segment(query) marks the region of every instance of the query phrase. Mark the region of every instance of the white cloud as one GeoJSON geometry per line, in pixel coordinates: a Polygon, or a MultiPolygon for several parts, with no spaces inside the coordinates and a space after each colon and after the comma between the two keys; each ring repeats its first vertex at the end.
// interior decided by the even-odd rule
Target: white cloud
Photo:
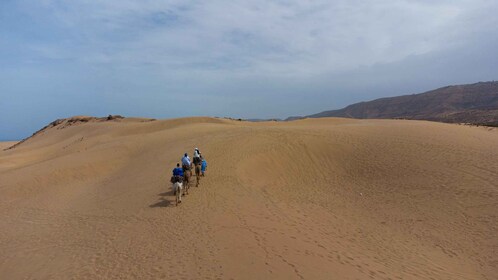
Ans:
{"type": "MultiPolygon", "coordinates": [[[[74,39],[77,46],[68,46],[74,51],[73,56],[87,63],[158,64],[166,71],[204,71],[223,70],[249,74],[284,75],[314,75],[329,71],[338,72],[350,70],[362,66],[398,61],[410,56],[442,50],[458,43],[477,28],[486,28],[486,22],[493,19],[471,16],[498,6],[490,1],[331,1],[108,1],[55,1],[44,1],[44,12],[35,16],[42,17],[53,17],[66,31],[70,40],[74,39]]],[[[48,42],[50,48],[60,49],[59,41],[48,42]]],[[[46,50],[47,45],[39,48],[46,50]]]]}

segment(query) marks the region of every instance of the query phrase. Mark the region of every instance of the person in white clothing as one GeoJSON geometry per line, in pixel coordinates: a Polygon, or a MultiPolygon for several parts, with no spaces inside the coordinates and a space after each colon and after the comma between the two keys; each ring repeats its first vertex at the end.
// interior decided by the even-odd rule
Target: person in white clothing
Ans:
{"type": "Polygon", "coordinates": [[[198,148],[195,148],[194,152],[193,161],[194,165],[200,165],[201,163],[200,152],[198,148]]]}
{"type": "Polygon", "coordinates": [[[184,156],[181,161],[182,163],[182,168],[185,172],[185,170],[190,170],[191,163],[190,158],[189,158],[187,153],[185,153],[184,156]]]}

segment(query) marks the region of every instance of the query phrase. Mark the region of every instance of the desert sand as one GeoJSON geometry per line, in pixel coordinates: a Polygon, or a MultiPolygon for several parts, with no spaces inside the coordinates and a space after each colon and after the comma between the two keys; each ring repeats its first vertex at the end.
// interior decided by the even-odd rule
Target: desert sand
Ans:
{"type": "Polygon", "coordinates": [[[0,151],[0,274],[2,279],[498,279],[498,130],[422,121],[391,120],[309,119],[283,123],[271,122],[253,123],[211,118],[188,118],[167,120],[124,119],[111,121],[62,124],[47,129],[13,149],[0,151]],[[184,152],[191,153],[198,146],[208,162],[208,169],[198,188],[194,187],[179,206],[175,206],[169,182],[171,171],[184,152]]]}
{"type": "Polygon", "coordinates": [[[19,142],[13,141],[8,141],[6,142],[0,142],[0,150],[3,150],[12,146],[16,144],[17,143],[19,142]]]}

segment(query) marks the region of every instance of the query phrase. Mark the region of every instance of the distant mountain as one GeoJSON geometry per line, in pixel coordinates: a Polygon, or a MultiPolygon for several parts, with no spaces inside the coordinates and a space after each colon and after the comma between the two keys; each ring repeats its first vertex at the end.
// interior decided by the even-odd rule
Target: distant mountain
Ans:
{"type": "MultiPolygon", "coordinates": [[[[427,120],[454,123],[467,123],[498,126],[498,82],[494,81],[490,82],[481,82],[473,84],[450,86],[445,87],[423,93],[386,98],[382,98],[367,102],[362,102],[350,105],[342,109],[336,110],[326,111],[316,114],[305,116],[310,118],[331,117],[341,117],[365,119],[372,118],[396,118],[420,120],[427,120]]],[[[287,120],[296,119],[296,117],[292,117],[287,120]]]]}

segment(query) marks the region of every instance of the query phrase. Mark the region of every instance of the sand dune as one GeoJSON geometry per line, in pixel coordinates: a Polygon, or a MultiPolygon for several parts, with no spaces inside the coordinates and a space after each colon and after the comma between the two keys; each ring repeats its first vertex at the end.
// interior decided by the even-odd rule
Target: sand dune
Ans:
{"type": "Polygon", "coordinates": [[[51,127],[12,149],[0,152],[0,274],[3,279],[272,279],[498,279],[498,130],[420,121],[385,120],[318,119],[279,123],[272,122],[252,123],[209,118],[188,118],[171,120],[151,121],[140,119],[80,123],[62,128],[51,127]],[[171,170],[185,151],[191,152],[198,146],[209,161],[208,174],[178,208],[174,206],[169,180],[171,170]]]}
{"type": "Polygon", "coordinates": [[[17,143],[19,142],[15,141],[8,141],[6,142],[0,142],[0,150],[3,150],[8,148],[16,144],[17,143]]]}

